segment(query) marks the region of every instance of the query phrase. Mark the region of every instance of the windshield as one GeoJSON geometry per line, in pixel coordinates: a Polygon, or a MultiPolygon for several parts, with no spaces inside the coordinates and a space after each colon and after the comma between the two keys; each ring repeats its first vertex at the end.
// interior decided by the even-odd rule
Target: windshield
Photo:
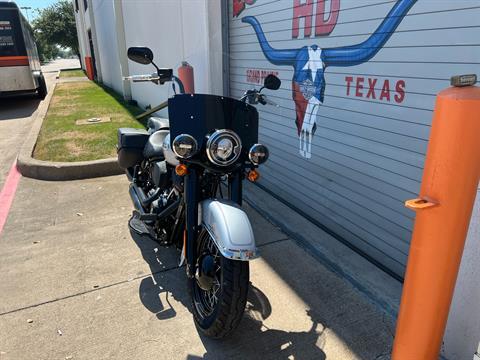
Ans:
{"type": "Polygon", "coordinates": [[[26,56],[26,51],[19,19],[18,10],[14,9],[0,9],[0,56],[26,56]]]}
{"type": "Polygon", "coordinates": [[[174,96],[168,100],[168,107],[170,123],[171,142],[178,135],[185,133],[192,135],[197,141],[200,147],[204,142],[207,135],[216,130],[221,129],[227,129],[232,130],[240,136],[244,148],[248,149],[254,144],[258,142],[258,113],[256,108],[240,101],[226,97],[220,96],[201,94],[184,94],[174,96]]]}

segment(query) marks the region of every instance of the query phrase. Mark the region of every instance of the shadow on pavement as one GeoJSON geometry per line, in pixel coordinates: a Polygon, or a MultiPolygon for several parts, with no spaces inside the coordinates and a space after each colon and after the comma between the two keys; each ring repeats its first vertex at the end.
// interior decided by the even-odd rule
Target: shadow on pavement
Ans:
{"type": "Polygon", "coordinates": [[[149,265],[152,276],[143,279],[140,284],[139,289],[139,296],[142,303],[148,310],[156,315],[158,319],[162,320],[172,318],[176,316],[176,311],[168,299],[171,294],[176,300],[181,302],[185,307],[189,308],[188,296],[185,276],[182,272],[179,282],[172,283],[172,279],[171,274],[167,272],[178,268],[178,251],[173,247],[165,247],[160,245],[146,236],[141,235],[130,229],[130,233],[132,238],[138,246],[145,261],[149,265]],[[160,294],[165,294],[165,305],[161,299],[160,294]]]}
{"type": "Polygon", "coordinates": [[[40,104],[40,100],[35,98],[31,95],[27,95],[20,97],[0,98],[0,121],[4,120],[8,120],[26,118],[31,116],[36,110],[40,104]]]}
{"type": "Polygon", "coordinates": [[[239,327],[232,337],[222,340],[215,340],[201,336],[200,337],[207,351],[202,357],[191,355],[187,356],[186,360],[206,359],[204,360],[225,359],[273,359],[277,360],[290,359],[306,359],[325,360],[326,356],[321,347],[323,328],[312,311],[307,311],[312,321],[311,328],[307,331],[298,332],[292,331],[286,331],[270,328],[263,323],[269,316],[271,312],[270,302],[261,290],[251,284],[249,292],[245,314],[239,327]]]}
{"type": "MultiPolygon", "coordinates": [[[[191,354],[186,358],[190,360],[201,359],[211,359],[244,358],[255,359],[259,357],[263,359],[315,359],[322,360],[326,358],[325,354],[320,348],[318,343],[322,335],[324,328],[312,310],[307,311],[312,323],[309,331],[297,332],[290,332],[267,327],[264,322],[272,313],[270,302],[266,296],[261,290],[250,284],[245,314],[234,336],[221,340],[213,340],[198,333],[207,351],[202,358],[191,354]]],[[[169,296],[182,303],[186,308],[190,309],[190,302],[184,271],[176,272],[180,276],[172,278],[172,270],[177,267],[178,251],[173,247],[162,247],[148,237],[140,235],[131,230],[131,236],[141,251],[143,257],[151,269],[152,276],[142,280],[139,287],[139,296],[142,303],[148,310],[155,314],[159,320],[169,319],[175,317],[177,312],[169,301],[169,296]],[[163,303],[160,297],[163,293],[165,301],[163,303]]]]}

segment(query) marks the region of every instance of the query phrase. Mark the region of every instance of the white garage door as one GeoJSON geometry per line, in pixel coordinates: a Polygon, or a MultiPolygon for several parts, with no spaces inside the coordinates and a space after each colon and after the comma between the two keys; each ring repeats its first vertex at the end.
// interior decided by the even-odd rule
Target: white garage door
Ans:
{"type": "Polygon", "coordinates": [[[263,168],[261,184],[317,222],[325,226],[358,250],[401,278],[405,269],[414,214],[403,206],[405,200],[416,197],[419,190],[436,92],[448,86],[450,75],[478,72],[480,63],[480,4],[478,0],[437,1],[429,0],[301,0],[229,0],[229,62],[231,96],[238,97],[248,88],[260,86],[267,73],[276,73],[282,80],[281,90],[267,93],[279,106],[260,106],[260,140],[271,149],[271,158],[263,168]]]}

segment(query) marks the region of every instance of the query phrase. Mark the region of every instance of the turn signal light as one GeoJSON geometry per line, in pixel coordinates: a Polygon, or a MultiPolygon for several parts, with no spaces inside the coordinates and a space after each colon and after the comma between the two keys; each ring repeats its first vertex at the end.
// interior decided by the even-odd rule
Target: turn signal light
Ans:
{"type": "Polygon", "coordinates": [[[248,172],[247,179],[252,182],[256,182],[259,179],[260,175],[256,170],[251,170],[248,172]]]}
{"type": "Polygon", "coordinates": [[[184,176],[188,174],[188,169],[186,165],[184,164],[180,164],[175,167],[175,171],[178,176],[184,176]]]}

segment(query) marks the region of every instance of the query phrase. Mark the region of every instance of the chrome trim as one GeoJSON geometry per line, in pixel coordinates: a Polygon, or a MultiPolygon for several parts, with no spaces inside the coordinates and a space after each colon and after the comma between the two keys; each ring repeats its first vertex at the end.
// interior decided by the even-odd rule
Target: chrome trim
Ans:
{"type": "Polygon", "coordinates": [[[173,166],[179,165],[179,161],[171,148],[170,143],[170,132],[165,138],[163,144],[163,154],[167,163],[173,166]]]}
{"type": "Polygon", "coordinates": [[[265,145],[258,143],[254,144],[254,146],[253,144],[248,153],[248,157],[251,162],[255,165],[259,165],[262,164],[262,163],[256,162],[252,159],[252,155],[251,154],[253,153],[252,149],[256,146],[262,146],[266,148],[267,150],[267,158],[263,163],[265,163],[268,159],[269,155],[268,153],[268,149],[265,145]]]}
{"type": "Polygon", "coordinates": [[[216,130],[208,139],[206,146],[206,153],[209,160],[214,164],[220,166],[228,166],[232,164],[238,160],[241,154],[242,147],[242,143],[240,137],[233,131],[226,129],[222,129],[220,130],[216,130]],[[213,158],[211,146],[213,142],[218,140],[220,138],[226,135],[232,138],[237,144],[237,146],[234,145],[233,154],[234,152],[234,157],[227,161],[222,162],[218,160],[213,158]]]}
{"type": "Polygon", "coordinates": [[[198,143],[197,141],[192,135],[188,134],[181,134],[177,136],[176,136],[172,143],[172,150],[175,154],[178,157],[182,159],[186,159],[190,158],[195,155],[198,151],[198,143]],[[183,136],[186,137],[188,137],[193,140],[194,145],[194,149],[191,154],[190,156],[182,156],[177,153],[174,145],[178,138],[183,136]]]}

